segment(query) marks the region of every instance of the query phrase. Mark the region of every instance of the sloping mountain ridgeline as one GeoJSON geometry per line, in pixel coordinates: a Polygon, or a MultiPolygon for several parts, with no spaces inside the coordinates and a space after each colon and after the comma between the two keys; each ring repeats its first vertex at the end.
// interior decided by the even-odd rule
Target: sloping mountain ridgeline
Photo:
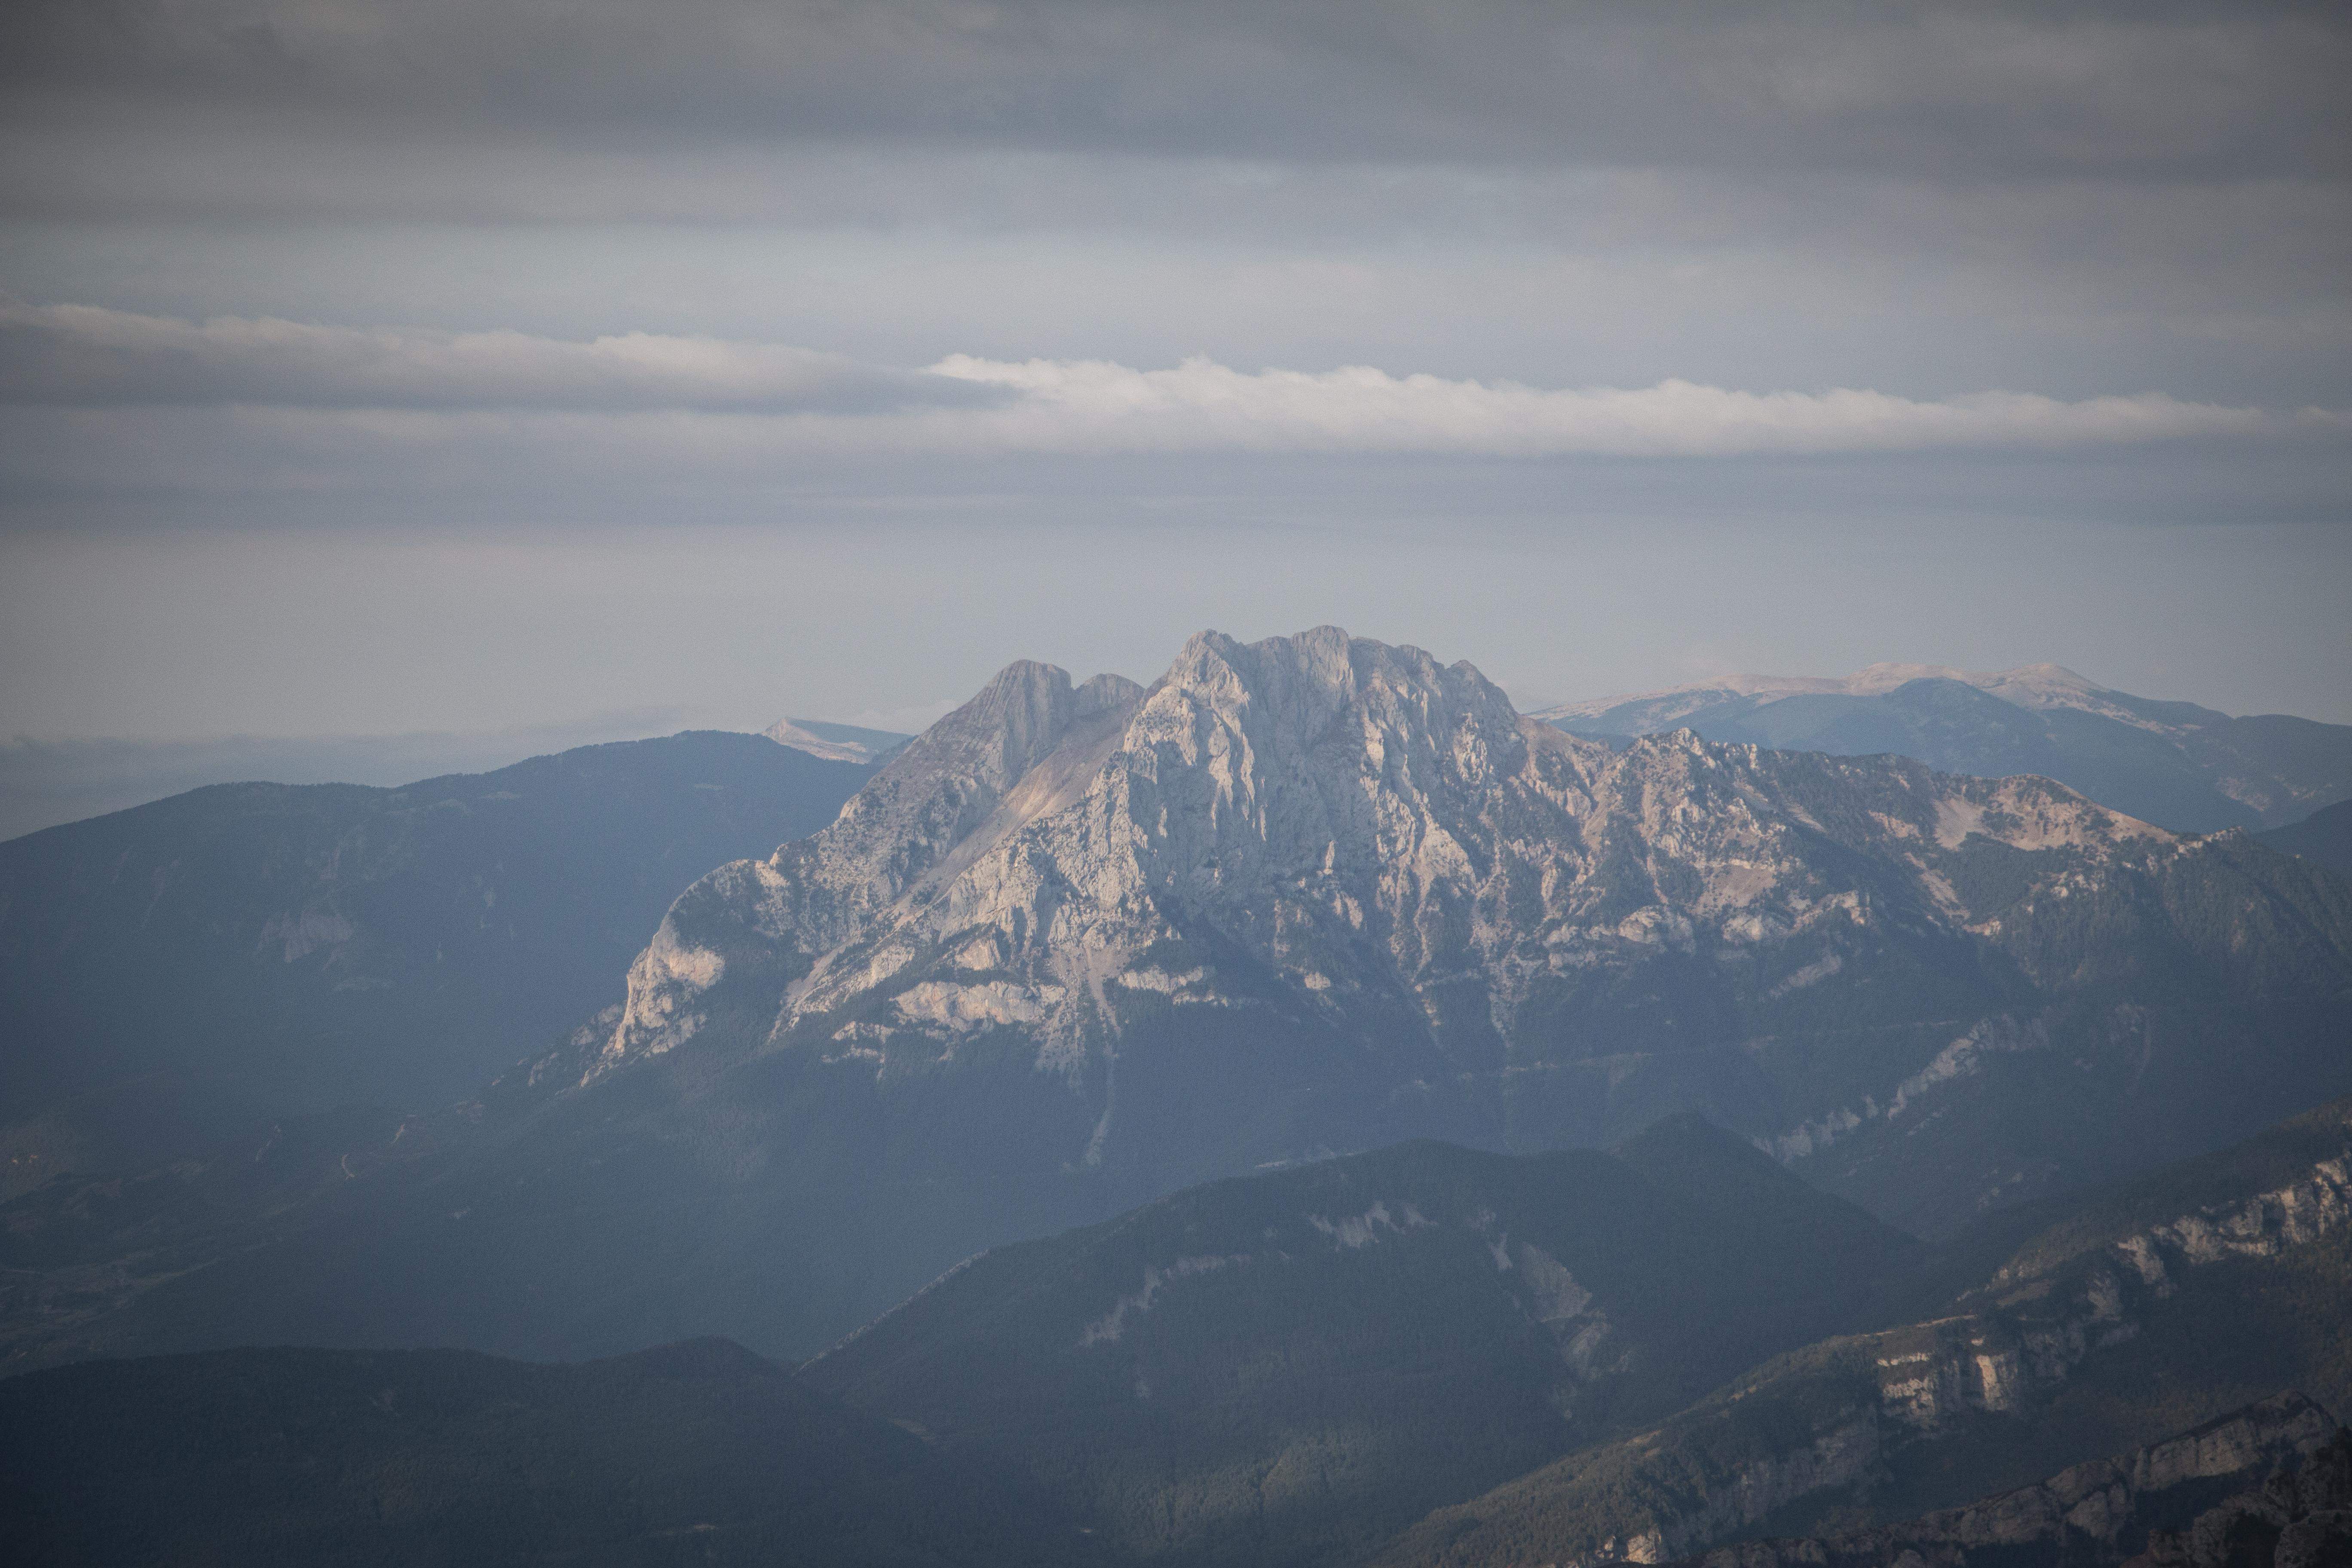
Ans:
{"type": "Polygon", "coordinates": [[[2347,877],[2352,877],[2352,801],[2346,801],[2314,813],[2310,817],[2284,827],[2269,830],[2255,837],[2279,852],[2301,858],[2347,877]]]}
{"type": "MultiPolygon", "coordinates": [[[[1733,1541],[1774,1537],[1854,1537],[2033,1483],[2073,1464],[2154,1442],[2284,1389],[2300,1389],[2329,1411],[2352,1409],[2352,1099],[2297,1117],[2233,1149],[2180,1164],[2074,1203],[1936,1315],[1901,1326],[1834,1338],[1768,1360],[1659,1426],[1570,1454],[1474,1500],[1434,1511],[1377,1556],[1381,1568],[1499,1568],[1533,1563],[1664,1562],[1733,1541]]],[[[1759,1568],[1785,1561],[1759,1549],[1759,1568]]]]}
{"type": "Polygon", "coordinates": [[[878,766],[905,747],[913,738],[906,734],[805,719],[783,719],[761,732],[776,742],[817,757],[878,766]]]}
{"type": "Polygon", "coordinates": [[[587,747],[481,774],[441,777],[394,789],[344,785],[224,784],[0,843],[0,1194],[23,1191],[60,1171],[121,1169],[197,1150],[257,1121],[363,1101],[416,1110],[458,1100],[522,1054],[554,1041],[622,992],[617,977],[679,890],[715,864],[814,832],[871,775],[869,767],[813,757],[753,735],[692,731],[666,739],[587,747]]]}
{"type": "Polygon", "coordinates": [[[2035,774],[2051,777],[2112,808],[2179,832],[2281,826],[2352,795],[2352,727],[2281,715],[2234,717],[2190,703],[2151,700],[2105,689],[2053,664],[1985,674],[1931,666],[1887,664],[1840,679],[1731,677],[1660,692],[1560,704],[1535,715],[1577,734],[1631,736],[1689,728],[1708,740],[1851,755],[1894,753],[1916,758],[1941,771],[1991,776],[2035,774]]]}
{"type": "Polygon", "coordinates": [[[268,1341],[451,1344],[535,1355],[589,1355],[714,1331],[776,1354],[812,1354],[980,1248],[1095,1221],[1197,1181],[1423,1136],[1505,1152],[1609,1144],[1684,1110],[1759,1142],[1801,1174],[1912,1232],[1941,1237],[1986,1213],[2213,1147],[2352,1087],[2352,886],[2236,834],[2181,838],[2040,780],[1950,777],[1899,758],[1835,759],[1664,736],[1616,751],[1521,717],[1474,668],[1324,630],[1249,645],[1202,633],[1151,688],[1021,663],[897,755],[820,834],[708,874],[678,899],[629,970],[626,1002],[469,1108],[348,1149],[329,1200],[296,1205],[215,1267],[127,1276],[58,1317],[11,1317],[16,1353],[45,1357],[268,1341]]]}
{"type": "Polygon", "coordinates": [[[2234,837],[2178,838],[2041,781],[1944,777],[1898,759],[1834,759],[1656,737],[1619,753],[1523,719],[1474,668],[1324,630],[1246,647],[1204,633],[1151,689],[1023,664],[911,746],[822,834],[763,861],[721,868],[684,894],[632,971],[628,1006],[595,1070],[615,1071],[700,1039],[791,1057],[887,1103],[949,1081],[1021,1100],[1055,1168],[1129,1173],[1158,1191],[1224,1168],[1424,1133],[1496,1148],[1605,1143],[1674,1109],[1701,1109],[1915,1229],[1949,1228],[1982,1208],[2234,1137],[2341,1089],[2352,959],[2352,888],[2234,837]]]}
{"type": "Polygon", "coordinates": [[[2331,1568],[2352,1561],[2352,1432],[2300,1394],[2290,1391],[2127,1454],[2079,1465],[2032,1486],[1895,1524],[1822,1538],[1768,1541],[1719,1548],[1686,1562],[1682,1568],[2331,1568]]]}
{"type": "Polygon", "coordinates": [[[1880,1292],[1920,1265],[1920,1245],[1793,1178],[1749,1145],[1694,1118],[1673,1118],[1617,1151],[1503,1156],[1425,1142],[1190,1189],[1102,1226],[989,1252],[801,1370],[810,1382],[931,1437],[945,1454],[1004,1460],[1092,1523],[1107,1544],[1136,1560],[1221,1564],[1352,1563],[1441,1501],[1469,1496],[1571,1447],[1675,1407],[1767,1354],[1864,1321],[1880,1292]]]}
{"type": "Polygon", "coordinates": [[[910,1434],[849,1411],[780,1369],[724,1341],[702,1341],[583,1365],[531,1365],[461,1352],[340,1352],[276,1348],[89,1364],[0,1382],[0,1520],[12,1562],[129,1568],[204,1564],[539,1564],[560,1561],[635,1568],[716,1563],[782,1568],[1024,1568],[1098,1561],[1085,1537],[1034,1494],[944,1461],[910,1434]]]}

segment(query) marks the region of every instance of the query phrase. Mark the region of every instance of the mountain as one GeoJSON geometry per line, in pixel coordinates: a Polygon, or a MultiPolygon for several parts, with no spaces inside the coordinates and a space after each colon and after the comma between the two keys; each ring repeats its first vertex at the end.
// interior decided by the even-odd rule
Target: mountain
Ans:
{"type": "Polygon", "coordinates": [[[1743,1537],[1850,1535],[2027,1485],[2085,1458],[2151,1443],[2288,1387],[2338,1410],[2352,1407],[2352,1099],[2293,1119],[2245,1142],[2077,1201],[1936,1315],[1906,1325],[1835,1338],[1766,1361],[1655,1427],[1571,1454],[1474,1500],[1435,1510],[1378,1556],[1382,1568],[1475,1568],[1535,1562],[1663,1561],[1743,1537]]]}
{"type": "Polygon", "coordinates": [[[2129,816],[2182,832],[2277,826],[2352,795],[2352,729],[2277,714],[2236,718],[2189,703],[2155,700],[2101,688],[2070,670],[2046,663],[1993,674],[1909,664],[1878,664],[1841,679],[1738,676],[1647,694],[1560,704],[1534,715],[1583,735],[1643,735],[1686,727],[1713,741],[1852,755],[1891,753],[1915,757],[1941,771],[1991,776],[2032,773],[2050,777],[2129,816]]]}
{"type": "Polygon", "coordinates": [[[750,1563],[830,1568],[976,1568],[1094,1561],[1084,1539],[1024,1493],[945,1463],[907,1432],[854,1415],[778,1368],[724,1341],[705,1340],[584,1365],[532,1365],[460,1352],[341,1352],[277,1349],[89,1364],[0,1382],[0,1522],[15,1562],[86,1564],[535,1564],[557,1561],[623,1565],[750,1563]]]}
{"type": "Polygon", "coordinates": [[[2284,854],[2295,856],[2352,879],[2352,800],[2321,809],[2301,822],[2255,835],[2263,842],[2284,854]]]}
{"type": "MultiPolygon", "coordinates": [[[[1521,717],[1475,668],[1325,629],[1250,645],[1204,632],[1152,686],[1017,663],[880,769],[823,832],[710,872],[680,895],[629,969],[625,1003],[459,1110],[347,1139],[333,1180],[205,1267],[114,1268],[92,1241],[71,1255],[102,1310],[46,1310],[50,1276],[26,1280],[4,1325],[19,1362],[247,1342],[445,1344],[568,1359],[712,1332],[782,1355],[813,1354],[975,1251],[1096,1222],[1201,1181],[1422,1137],[1507,1152],[1608,1145],[1685,1110],[1760,1143],[1798,1174],[1914,1233],[1948,1237],[1982,1215],[2215,1147],[2351,1087],[2352,885],[2235,834],[2184,838],[2116,814],[2045,780],[1955,778],[1897,757],[1845,759],[1653,736],[1617,751],[1521,717]]],[[[54,1205],[8,1211],[25,1237],[91,1232],[54,1205]]]]}
{"type": "Polygon", "coordinates": [[[850,762],[865,765],[879,765],[904,747],[913,738],[904,734],[811,720],[784,719],[763,731],[767,738],[789,748],[827,760],[850,762]]]}
{"type": "Polygon", "coordinates": [[[1685,1568],[1871,1568],[1908,1560],[1958,1568],[2324,1568],[2352,1561],[2352,1433],[2300,1394],[2289,1392],[2122,1456],[2079,1465],[2034,1486],[1895,1524],[1821,1539],[1774,1541],[1722,1548],[1686,1561],[1685,1568]]]}
{"type": "Polygon", "coordinates": [[[199,1147],[258,1119],[364,1101],[419,1109],[457,1100],[519,1057],[544,1048],[622,991],[617,977],[679,890],[715,864],[816,830],[871,774],[863,765],[820,761],[750,735],[691,731],[667,739],[586,747],[484,773],[436,778],[394,790],[347,785],[223,784],[1,843],[0,849],[0,1148],[10,1194],[63,1170],[132,1168],[199,1147]]]}
{"type": "Polygon", "coordinates": [[[945,1453],[1008,1460],[1087,1520],[1106,1544],[1133,1559],[1218,1564],[1351,1563],[1433,1506],[1477,1492],[1568,1448],[1684,1403],[1756,1359],[1857,1321],[1878,1282],[1912,1266],[1917,1244],[1797,1180],[1747,1143],[1693,1118],[1677,1118],[1618,1150],[1507,1157],[1425,1142],[1190,1189],[1104,1225],[985,1253],[802,1369],[803,1376],[859,1407],[925,1434],[945,1453]]]}
{"type": "Polygon", "coordinates": [[[1908,1228],[1946,1229],[1991,1204],[2225,1140],[2345,1088],[2343,998],[2352,986],[2352,889],[2234,838],[2177,838],[2042,781],[1946,777],[1898,759],[1836,759],[1654,736],[1617,752],[1521,718],[1475,669],[1325,629],[1248,646],[1203,633],[1153,688],[1020,664],[900,753],[824,833],[689,888],[631,970],[628,1004],[597,1070],[656,1059],[689,1041],[784,1054],[888,1101],[927,1098],[952,1079],[964,1096],[1008,1096],[1044,1143],[1042,1166],[1132,1174],[1155,1191],[1266,1161],[1426,1134],[1500,1148],[1602,1143],[1682,1108],[1760,1138],[1908,1228]],[[2125,1098],[2150,1102],[2128,1134],[2113,1122],[2125,1098]],[[2238,1050],[2268,1064],[2252,1086],[2238,1050]]]}

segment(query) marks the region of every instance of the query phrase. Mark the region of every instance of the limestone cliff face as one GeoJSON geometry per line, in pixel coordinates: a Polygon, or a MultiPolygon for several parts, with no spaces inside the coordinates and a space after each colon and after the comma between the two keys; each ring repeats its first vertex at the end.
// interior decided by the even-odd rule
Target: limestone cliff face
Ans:
{"type": "Polygon", "coordinates": [[[2312,1515],[2324,1516],[2305,1534],[2315,1538],[2342,1507],[2341,1456],[2351,1452],[2328,1412],[2300,1394],[2288,1392],[2230,1414],[2180,1435],[2124,1455],[2073,1467],[2038,1484],[1892,1525],[1824,1539],[1775,1540],[1724,1546],[1686,1560],[1685,1568],[1856,1568],[1864,1564],[1951,1568],[2025,1561],[2119,1563],[2178,1499],[2200,1496],[2199,1483],[2238,1482],[2260,1489],[2197,1517],[2187,1531],[2156,1531],[2150,1554],[2133,1559],[2158,1568],[2222,1568],[2225,1563],[2254,1561],[2243,1545],[2234,1556],[2226,1543],[2231,1522],[2247,1516],[2272,1526],[2273,1536],[2312,1515]]]}
{"type": "MultiPolygon", "coordinates": [[[[1925,1455],[2013,1441],[2072,1386],[2100,1383],[2146,1333],[2180,1334],[2185,1322],[2221,1337],[2270,1331],[2231,1320],[2233,1265],[2306,1262],[2330,1279],[2352,1235],[2352,1100],[2313,1111],[2256,1140],[2257,1155],[2199,1180],[2208,1201],[2165,1208],[2178,1177],[2044,1233],[1943,1318],[1832,1340],[1759,1365],[1657,1428],[1559,1462],[1471,1504],[1438,1512],[1381,1560],[1382,1565],[1518,1563],[1531,1549],[1560,1566],[1671,1562],[1703,1551],[1796,1501],[1826,1494],[1864,1497],[1925,1455]]],[[[1916,1548],[1928,1563],[1966,1563],[1932,1554],[1937,1541],[1984,1546],[2054,1542],[2066,1528],[2113,1543],[2147,1492],[2270,1465],[2326,1439],[2335,1426],[2307,1399],[2271,1401],[2124,1459],[2079,1467],[2042,1485],[1943,1515],[1835,1541],[1725,1546],[1703,1559],[1712,1568],[1886,1563],[1916,1548]]]]}
{"type": "MultiPolygon", "coordinates": [[[[1921,1109],[2020,1056],[2147,1054],[2153,1023],[2110,1000],[2053,1026],[2050,1000],[2145,978],[2150,942],[2190,952],[2220,992],[2316,970],[2348,975],[2345,910],[2312,921],[2272,919],[2269,859],[2235,839],[2184,839],[2104,809],[2046,780],[1949,778],[1895,758],[1841,759],[1654,736],[1619,752],[1524,718],[1475,668],[1323,629],[1249,645],[1203,632],[1151,688],[1018,663],[898,756],[823,834],[715,872],[683,896],[630,974],[628,1004],[595,1072],[676,1048],[723,1016],[737,1047],[788,1049],[888,1080],[942,1068],[981,1040],[1094,1105],[1085,1163],[1118,1154],[1117,1066],[1141,1029],[1254,1027],[1353,1044],[1381,1090],[1443,1101],[1428,1129],[1492,1137],[1505,1100],[1542,1102],[1537,1142],[1611,1136],[1661,1110],[1696,1102],[1793,1160],[1854,1153],[1921,1121],[1921,1109]],[[2196,903],[2215,880],[2256,895],[2216,925],[2196,903]],[[1829,1071],[1811,1037],[1830,1015],[1847,1016],[1829,1071]],[[1859,1054],[1851,1021],[1879,1032],[1859,1054]]],[[[2019,1191],[2040,1178],[2023,1168],[1990,1173],[2019,1191]]]]}

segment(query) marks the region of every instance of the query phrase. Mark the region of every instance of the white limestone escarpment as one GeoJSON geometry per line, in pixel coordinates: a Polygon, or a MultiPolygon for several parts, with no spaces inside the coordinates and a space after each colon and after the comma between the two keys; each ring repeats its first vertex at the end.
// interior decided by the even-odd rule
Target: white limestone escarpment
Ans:
{"type": "MultiPolygon", "coordinates": [[[[1521,1563],[1531,1549],[1563,1566],[1690,1558],[1797,1500],[1870,1486],[1932,1452],[1985,1455],[2023,1436],[2070,1387],[2131,1389],[2130,1356],[2145,1338],[2272,1332],[2233,1321],[2242,1293],[2259,1295],[2257,1270],[2307,1269],[2319,1280],[2339,1268],[2352,1216],[2352,1100],[2311,1112],[2258,1139],[2254,1155],[2181,1186],[2178,1173],[2155,1177],[2119,1211],[2098,1205],[2033,1241],[1946,1317],[1830,1340],[1760,1364],[1659,1426],[1570,1458],[1472,1503],[1442,1511],[1379,1561],[1384,1568],[1434,1563],[1521,1563]]],[[[2270,1463],[2328,1437],[2335,1424],[2307,1401],[2291,1394],[2251,1407],[2119,1460],[2083,1465],[2021,1491],[1832,1542],[1745,1542],[1708,1552],[1709,1568],[1892,1563],[1905,1550],[1941,1542],[1990,1548],[2054,1540],[2068,1530],[2112,1541],[2143,1493],[2270,1463]]],[[[2178,1400],[2204,1388],[2191,1373],[2169,1392],[2178,1400]]],[[[2225,1394],[2238,1387],[2224,1376],[2210,1387],[2225,1394]]]]}
{"type": "MultiPolygon", "coordinates": [[[[1995,1563],[2071,1549],[2078,1561],[2102,1550],[2107,1561],[2118,1560],[2126,1534],[2177,1489],[2231,1479],[2254,1488],[2274,1474],[2295,1475],[2295,1468],[2327,1444],[2336,1429],[2330,1413],[2299,1393],[2286,1391],[2186,1432],[2116,1457],[2074,1466],[2040,1483],[1895,1524],[1818,1540],[1769,1540],[1724,1547],[1688,1559],[1685,1568],[1836,1568],[1866,1563],[1995,1563]]],[[[2182,1555],[2179,1562],[2220,1564],[2230,1560],[2225,1550],[2182,1555]]],[[[2273,1503],[2267,1511],[2284,1525],[2290,1511],[2273,1503]]],[[[2291,1484],[2269,1493],[2292,1500],[2298,1488],[2291,1484]]],[[[2224,1529],[2240,1503],[2214,1519],[2224,1529]]],[[[2257,1491],[2248,1500],[2258,1506],[2270,1500],[2257,1491]]]]}
{"type": "MultiPolygon", "coordinates": [[[[1448,1105],[1431,1129],[1459,1133],[1507,1098],[1546,1107],[1538,1142],[1615,1135],[1612,1120],[1696,1102],[1798,1160],[1865,1130],[1892,1128],[2022,1053],[2142,1050],[2111,1009],[2055,1036],[2040,1015],[2051,990],[2096,986],[2141,962],[2126,942],[2080,941],[2082,919],[2174,939],[2159,886],[2216,849],[2105,810],[2046,780],[1946,777],[1897,758],[1829,758],[1660,735],[1618,752],[1523,717],[1474,667],[1322,628],[1249,645],[1202,632],[1151,687],[1019,662],[885,766],[830,827],[761,861],[722,867],[682,897],[631,973],[627,1006],[592,1076],[692,1041],[722,1015],[735,1049],[788,1049],[880,1081],[1012,1053],[1039,1076],[1038,1092],[1087,1096],[1093,1136],[1064,1155],[1089,1165],[1117,1155],[1138,1107],[1118,1105],[1118,1064],[1145,1027],[1236,1039],[1244,1026],[1358,1051],[1368,1094],[1448,1105]],[[1885,1040],[1829,1072],[1783,1062],[1811,1051],[1813,1019],[1864,994],[1885,1040]]],[[[2284,966],[2347,965],[2342,925],[2258,936],[2302,943],[2284,966]]],[[[2190,933],[2226,968],[2244,932],[2190,933]]]]}

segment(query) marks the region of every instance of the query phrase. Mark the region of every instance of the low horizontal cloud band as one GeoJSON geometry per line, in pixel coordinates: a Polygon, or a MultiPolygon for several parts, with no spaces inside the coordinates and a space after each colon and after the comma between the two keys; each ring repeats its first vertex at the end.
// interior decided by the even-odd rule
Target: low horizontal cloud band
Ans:
{"type": "MultiPolygon", "coordinates": [[[[2316,408],[2290,414],[2183,401],[2158,392],[2068,401],[2005,390],[1926,400],[1856,389],[1753,393],[1671,380],[1645,388],[1551,389],[1351,367],[1318,372],[1237,370],[1201,357],[1157,370],[1098,361],[998,361],[953,354],[922,370],[889,369],[793,346],[635,333],[572,342],[505,331],[471,333],[323,327],[265,319],[189,322],[89,307],[0,304],[0,403],[62,408],[215,405],[370,416],[404,411],[399,441],[429,443],[443,418],[452,438],[562,439],[552,418],[579,438],[657,451],[817,456],[1177,453],[1420,454],[1533,458],[1579,455],[1675,458],[1883,453],[1967,448],[2059,448],[2352,429],[2352,416],[2316,408]]],[[[367,416],[345,438],[391,431],[367,416]]]]}
{"type": "Polygon", "coordinates": [[[2066,402],[2025,393],[1990,392],[1926,402],[1865,390],[1750,393],[1671,380],[1643,389],[1549,390],[1349,367],[1318,374],[1272,369],[1250,374],[1200,358],[1167,370],[1142,371],[1104,362],[992,362],[953,355],[931,370],[1020,393],[1019,400],[980,417],[1000,426],[1013,443],[1045,447],[1061,440],[1076,449],[1414,452],[1512,456],[1588,455],[1684,457],[1893,451],[1976,447],[2064,447],[2263,434],[2311,424],[2347,428],[2343,416],[2315,410],[2285,420],[2263,410],[2190,403],[2156,393],[2066,402]]]}
{"type": "Polygon", "coordinates": [[[450,332],[415,328],[351,329],[268,319],[217,318],[198,323],[81,305],[30,306],[0,300],[0,402],[59,405],[228,404],[365,409],[507,408],[593,412],[685,408],[740,412],[867,414],[923,405],[982,406],[1004,395],[975,381],[864,365],[842,356],[798,347],[635,332],[575,342],[512,331],[450,332]]]}

